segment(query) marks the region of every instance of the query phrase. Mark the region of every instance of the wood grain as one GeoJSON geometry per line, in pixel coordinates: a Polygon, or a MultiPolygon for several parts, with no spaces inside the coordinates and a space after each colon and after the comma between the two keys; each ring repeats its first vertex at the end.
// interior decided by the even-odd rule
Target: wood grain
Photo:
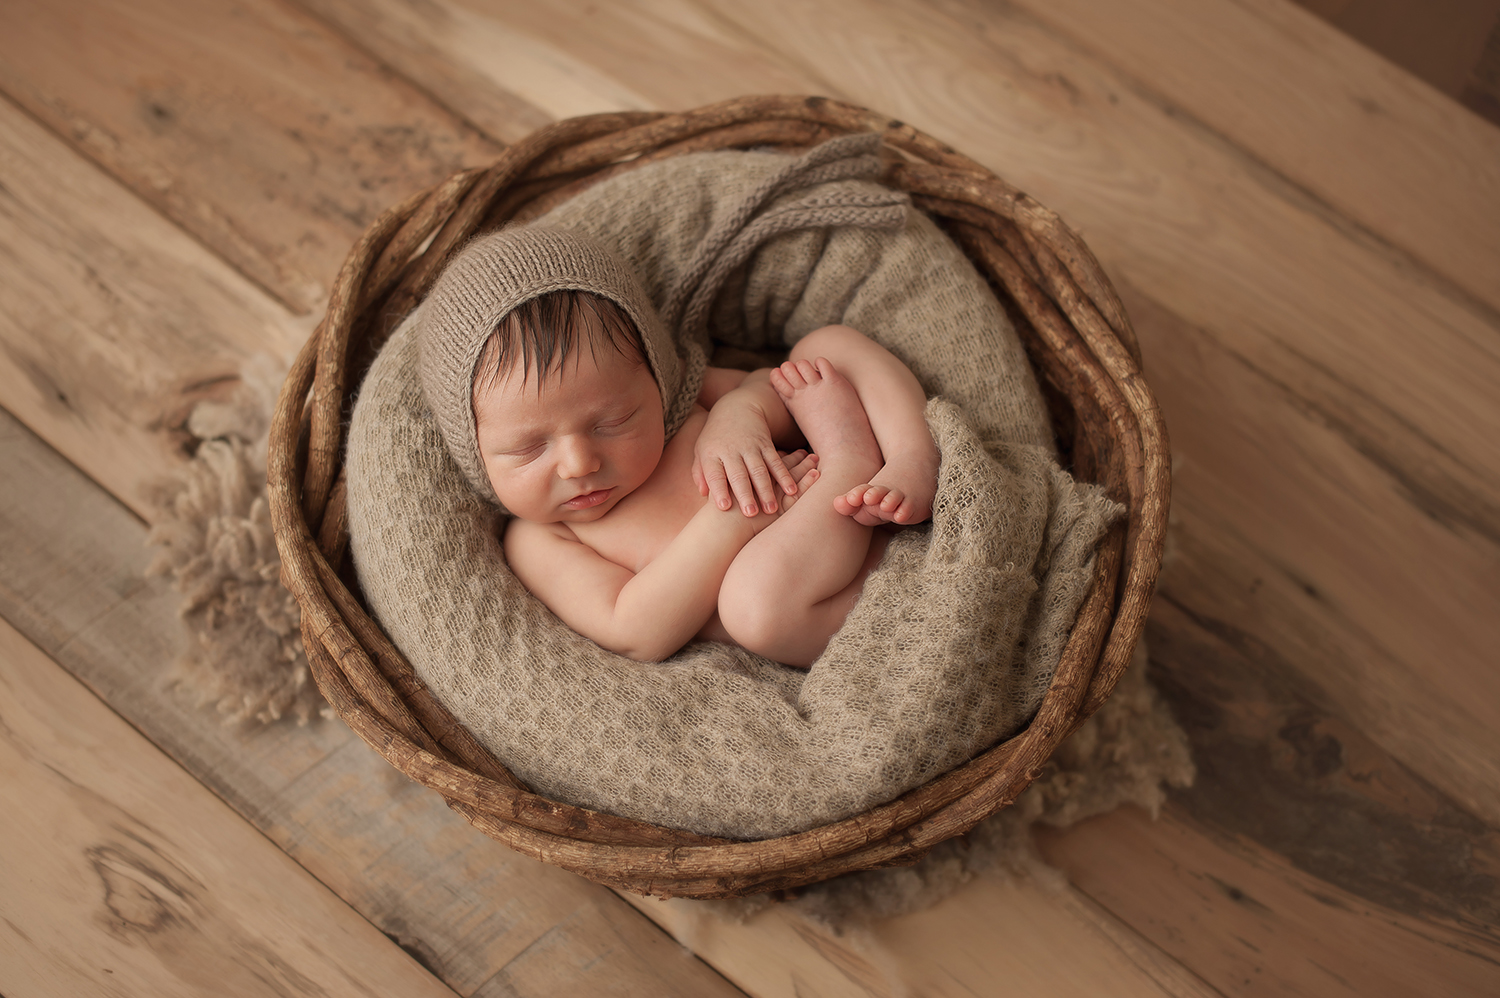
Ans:
{"type": "Polygon", "coordinates": [[[1003,993],[1069,996],[1171,995],[1175,998],[1208,998],[1219,993],[1125,924],[1067,885],[1024,877],[1014,880],[997,874],[975,878],[928,910],[836,931],[801,917],[794,908],[774,906],[756,913],[742,924],[730,921],[701,902],[631,898],[633,904],[659,922],[747,992],[761,998],[798,998],[805,995],[889,998],[919,994],[936,998],[1003,993]]]}
{"type": "Polygon", "coordinates": [[[1172,794],[1172,809],[1196,824],[1249,841],[1284,858],[1291,865],[1371,904],[1427,923],[1423,933],[1458,950],[1477,942],[1500,948],[1500,831],[1477,819],[1317,701],[1317,689],[1295,671],[1268,659],[1263,644],[1252,635],[1232,631],[1166,597],[1156,603],[1149,629],[1150,673],[1188,734],[1200,777],[1192,788],[1172,794]],[[1462,935],[1444,935],[1456,926],[1462,935]]]}
{"type": "Polygon", "coordinates": [[[581,906],[547,931],[473,993],[473,998],[519,998],[523,996],[607,995],[622,998],[660,998],[664,995],[698,996],[738,994],[722,979],[713,982],[704,972],[704,964],[689,950],[661,931],[627,931],[640,923],[621,917],[618,900],[603,891],[594,904],[581,906]],[[621,967],[629,967],[636,972],[621,974],[621,967]]]}
{"type": "Polygon", "coordinates": [[[114,173],[142,197],[300,314],[316,310],[353,240],[382,208],[458,169],[493,157],[496,146],[314,18],[275,0],[215,0],[185,4],[167,0],[62,0],[45,4],[7,5],[0,13],[0,88],[43,122],[114,173]]]}
{"type": "Polygon", "coordinates": [[[7,468],[0,491],[0,613],[296,861],[453,989],[467,995],[504,972],[518,994],[540,997],[557,993],[547,982],[570,979],[609,985],[602,993],[726,996],[737,993],[700,961],[660,958],[676,950],[657,928],[603,888],[529,860],[483,837],[442,804],[441,798],[407,781],[337,722],[233,729],[162,682],[181,640],[174,593],[142,576],[148,556],[141,522],[5,413],[0,413],[0,464],[7,468]],[[527,952],[547,939],[546,974],[527,952]]]}
{"type": "Polygon", "coordinates": [[[1077,888],[1228,994],[1282,993],[1312,995],[1485,994],[1500,982],[1500,833],[1467,813],[1352,727],[1313,702],[1316,689],[1294,671],[1266,663],[1263,642],[1187,612],[1171,598],[1158,598],[1148,632],[1152,675],[1188,732],[1200,777],[1192,788],[1174,792],[1162,820],[1153,824],[1138,812],[1111,815],[1064,830],[1043,830],[1044,855],[1064,869],[1077,888]]]}
{"type": "Polygon", "coordinates": [[[142,515],[148,513],[147,486],[183,461],[189,437],[183,426],[193,405],[231,390],[244,366],[257,357],[284,366],[311,328],[227,264],[6,101],[0,100],[0,251],[6,273],[0,291],[0,399],[11,412],[45,436],[49,443],[142,515]]]}
{"type": "Polygon", "coordinates": [[[126,723],[4,621],[0,623],[0,847],[6,856],[0,874],[0,988],[10,995],[74,995],[88,993],[147,996],[364,995],[383,993],[452,998],[448,989],[126,723]]]}
{"type": "Polygon", "coordinates": [[[553,0],[544,4],[488,0],[295,0],[376,52],[404,75],[426,81],[445,104],[503,137],[515,127],[506,109],[519,98],[542,115],[555,119],[596,112],[652,109],[683,110],[733,97],[758,93],[835,93],[827,87],[810,86],[800,67],[780,65],[774,51],[747,52],[741,29],[709,4],[682,2],[596,4],[581,0],[553,0]]]}
{"type": "Polygon", "coordinates": [[[1288,180],[1381,240],[1397,247],[1493,308],[1500,308],[1500,228],[1492,220],[1500,216],[1500,132],[1421,80],[1375,57],[1355,40],[1284,0],[1142,0],[1129,4],[1103,4],[1086,0],[1020,0],[1019,6],[1084,44],[1101,63],[1115,66],[1172,109],[1255,155],[1288,180]]]}
{"type": "Polygon", "coordinates": [[[1365,397],[1361,411],[1307,383],[1289,383],[1207,331],[1196,328],[1127,284],[1122,293],[1140,332],[1172,435],[1175,462],[1173,544],[1159,591],[1216,627],[1251,636],[1265,648],[1259,667],[1300,675],[1325,709],[1343,718],[1492,826],[1500,823],[1500,679],[1491,666],[1497,625],[1481,604],[1494,589],[1498,553],[1481,519],[1460,508],[1465,497],[1442,480],[1443,453],[1430,453],[1425,465],[1389,450],[1376,397],[1365,397]]]}
{"type": "MultiPolygon", "coordinates": [[[[557,106],[558,95],[545,84],[529,88],[542,103],[534,103],[519,94],[496,86],[486,68],[519,57],[543,64],[556,53],[539,53],[511,35],[480,32],[470,37],[464,25],[443,8],[400,0],[365,2],[358,0],[292,0],[297,5],[322,20],[413,82],[490,136],[511,144],[560,116],[544,109],[557,106]],[[469,59],[455,59],[429,40],[436,34],[448,38],[448,44],[463,46],[472,54],[469,59]]],[[[565,89],[573,89],[565,67],[552,66],[547,82],[563,81],[565,89]]]]}
{"type": "Polygon", "coordinates": [[[1250,843],[1209,832],[1172,813],[1154,825],[1144,813],[1128,806],[1046,841],[1046,855],[1107,909],[1145,932],[1226,995],[1291,994],[1313,996],[1443,996],[1484,998],[1500,987],[1500,951],[1492,942],[1435,927],[1381,908],[1295,869],[1282,858],[1250,843]]]}

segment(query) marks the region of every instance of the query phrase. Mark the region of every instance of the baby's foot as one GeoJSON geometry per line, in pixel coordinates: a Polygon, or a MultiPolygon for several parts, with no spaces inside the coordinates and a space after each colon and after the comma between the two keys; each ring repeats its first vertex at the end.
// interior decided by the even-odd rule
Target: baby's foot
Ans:
{"type": "Polygon", "coordinates": [[[823,477],[828,477],[837,463],[858,477],[876,471],[884,463],[858,393],[827,359],[819,357],[815,360],[788,361],[770,372],[771,384],[780,395],[808,442],[811,450],[819,455],[823,477]],[[860,467],[867,467],[870,471],[860,472],[860,467]]]}
{"type": "Polygon", "coordinates": [[[930,518],[936,489],[936,467],[928,478],[913,466],[899,467],[889,463],[867,484],[862,484],[835,498],[834,507],[841,514],[852,517],[863,525],[874,526],[884,523],[907,525],[919,523],[930,518]]]}
{"type": "Polygon", "coordinates": [[[940,457],[936,446],[926,434],[927,440],[914,441],[911,451],[895,454],[868,483],[859,485],[834,500],[835,510],[867,526],[875,526],[885,523],[908,525],[922,522],[930,518],[937,485],[937,475],[940,457]]]}

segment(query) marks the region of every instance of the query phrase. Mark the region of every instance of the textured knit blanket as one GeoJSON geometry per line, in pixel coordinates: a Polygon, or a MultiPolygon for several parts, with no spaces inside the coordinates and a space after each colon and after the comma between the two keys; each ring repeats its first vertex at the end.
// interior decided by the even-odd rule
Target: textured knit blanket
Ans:
{"type": "Polygon", "coordinates": [[[874,156],[848,158],[841,170],[788,170],[789,157],[773,152],[719,152],[671,158],[601,183],[552,211],[537,224],[586,230],[634,264],[642,283],[683,346],[688,383],[709,340],[754,350],[783,349],[821,325],[843,321],[879,341],[909,365],[929,394],[928,420],[943,455],[933,521],[895,536],[843,627],[805,674],[724,645],[697,642],[661,664],[640,664],[610,653],[564,626],[507,570],[499,541],[501,512],[475,492],[451,458],[418,386],[415,314],[388,342],[363,384],[353,416],[347,458],[351,543],[362,587],[378,619],[446,707],[527,785],[556,800],[707,834],[755,839],[795,832],[857,813],[920,785],[1022,728],[1042,699],[1091,578],[1095,545],[1121,510],[1096,487],[1078,484],[1056,464],[1046,412],[1018,339],[984,279],[929,219],[871,179],[879,169],[874,156]],[[807,228],[807,205],[865,205],[867,213],[807,228]]]}

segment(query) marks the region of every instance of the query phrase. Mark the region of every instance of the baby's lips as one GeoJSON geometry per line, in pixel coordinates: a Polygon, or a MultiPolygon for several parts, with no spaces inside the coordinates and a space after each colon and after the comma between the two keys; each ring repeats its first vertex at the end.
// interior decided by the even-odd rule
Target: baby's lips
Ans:
{"type": "Polygon", "coordinates": [[[613,491],[612,487],[578,494],[563,505],[575,509],[585,509],[592,508],[605,502],[613,491]]]}

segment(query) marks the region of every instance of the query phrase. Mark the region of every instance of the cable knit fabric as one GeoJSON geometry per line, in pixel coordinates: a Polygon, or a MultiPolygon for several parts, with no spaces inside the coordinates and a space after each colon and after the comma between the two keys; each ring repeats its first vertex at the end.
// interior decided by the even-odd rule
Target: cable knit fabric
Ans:
{"type": "MultiPolygon", "coordinates": [[[[469,482],[422,391],[424,305],[394,334],[366,378],[353,415],[347,458],[352,549],[366,598],[383,626],[452,713],[533,789],[558,800],[707,834],[755,839],[794,832],[857,813],[925,782],[1021,728],[1040,703],[1091,578],[1095,545],[1121,508],[1057,467],[1044,406],[1018,340],[983,278],[927,218],[873,179],[879,168],[869,137],[796,159],[772,152],[717,152],[668,159],[596,185],[537,221],[538,227],[584,233],[627,262],[681,355],[705,355],[710,340],[754,350],[783,349],[822,324],[845,321],[905,360],[932,397],[926,416],[943,455],[933,521],[895,536],[845,624],[808,672],[789,669],[729,646],[698,642],[661,664],[636,663],[610,653],[562,625],[506,568],[498,537],[504,514],[469,482]]],[[[686,361],[680,391],[696,393],[702,367],[686,361]]],[[[461,355],[448,369],[471,372],[473,360],[461,355]]]]}

